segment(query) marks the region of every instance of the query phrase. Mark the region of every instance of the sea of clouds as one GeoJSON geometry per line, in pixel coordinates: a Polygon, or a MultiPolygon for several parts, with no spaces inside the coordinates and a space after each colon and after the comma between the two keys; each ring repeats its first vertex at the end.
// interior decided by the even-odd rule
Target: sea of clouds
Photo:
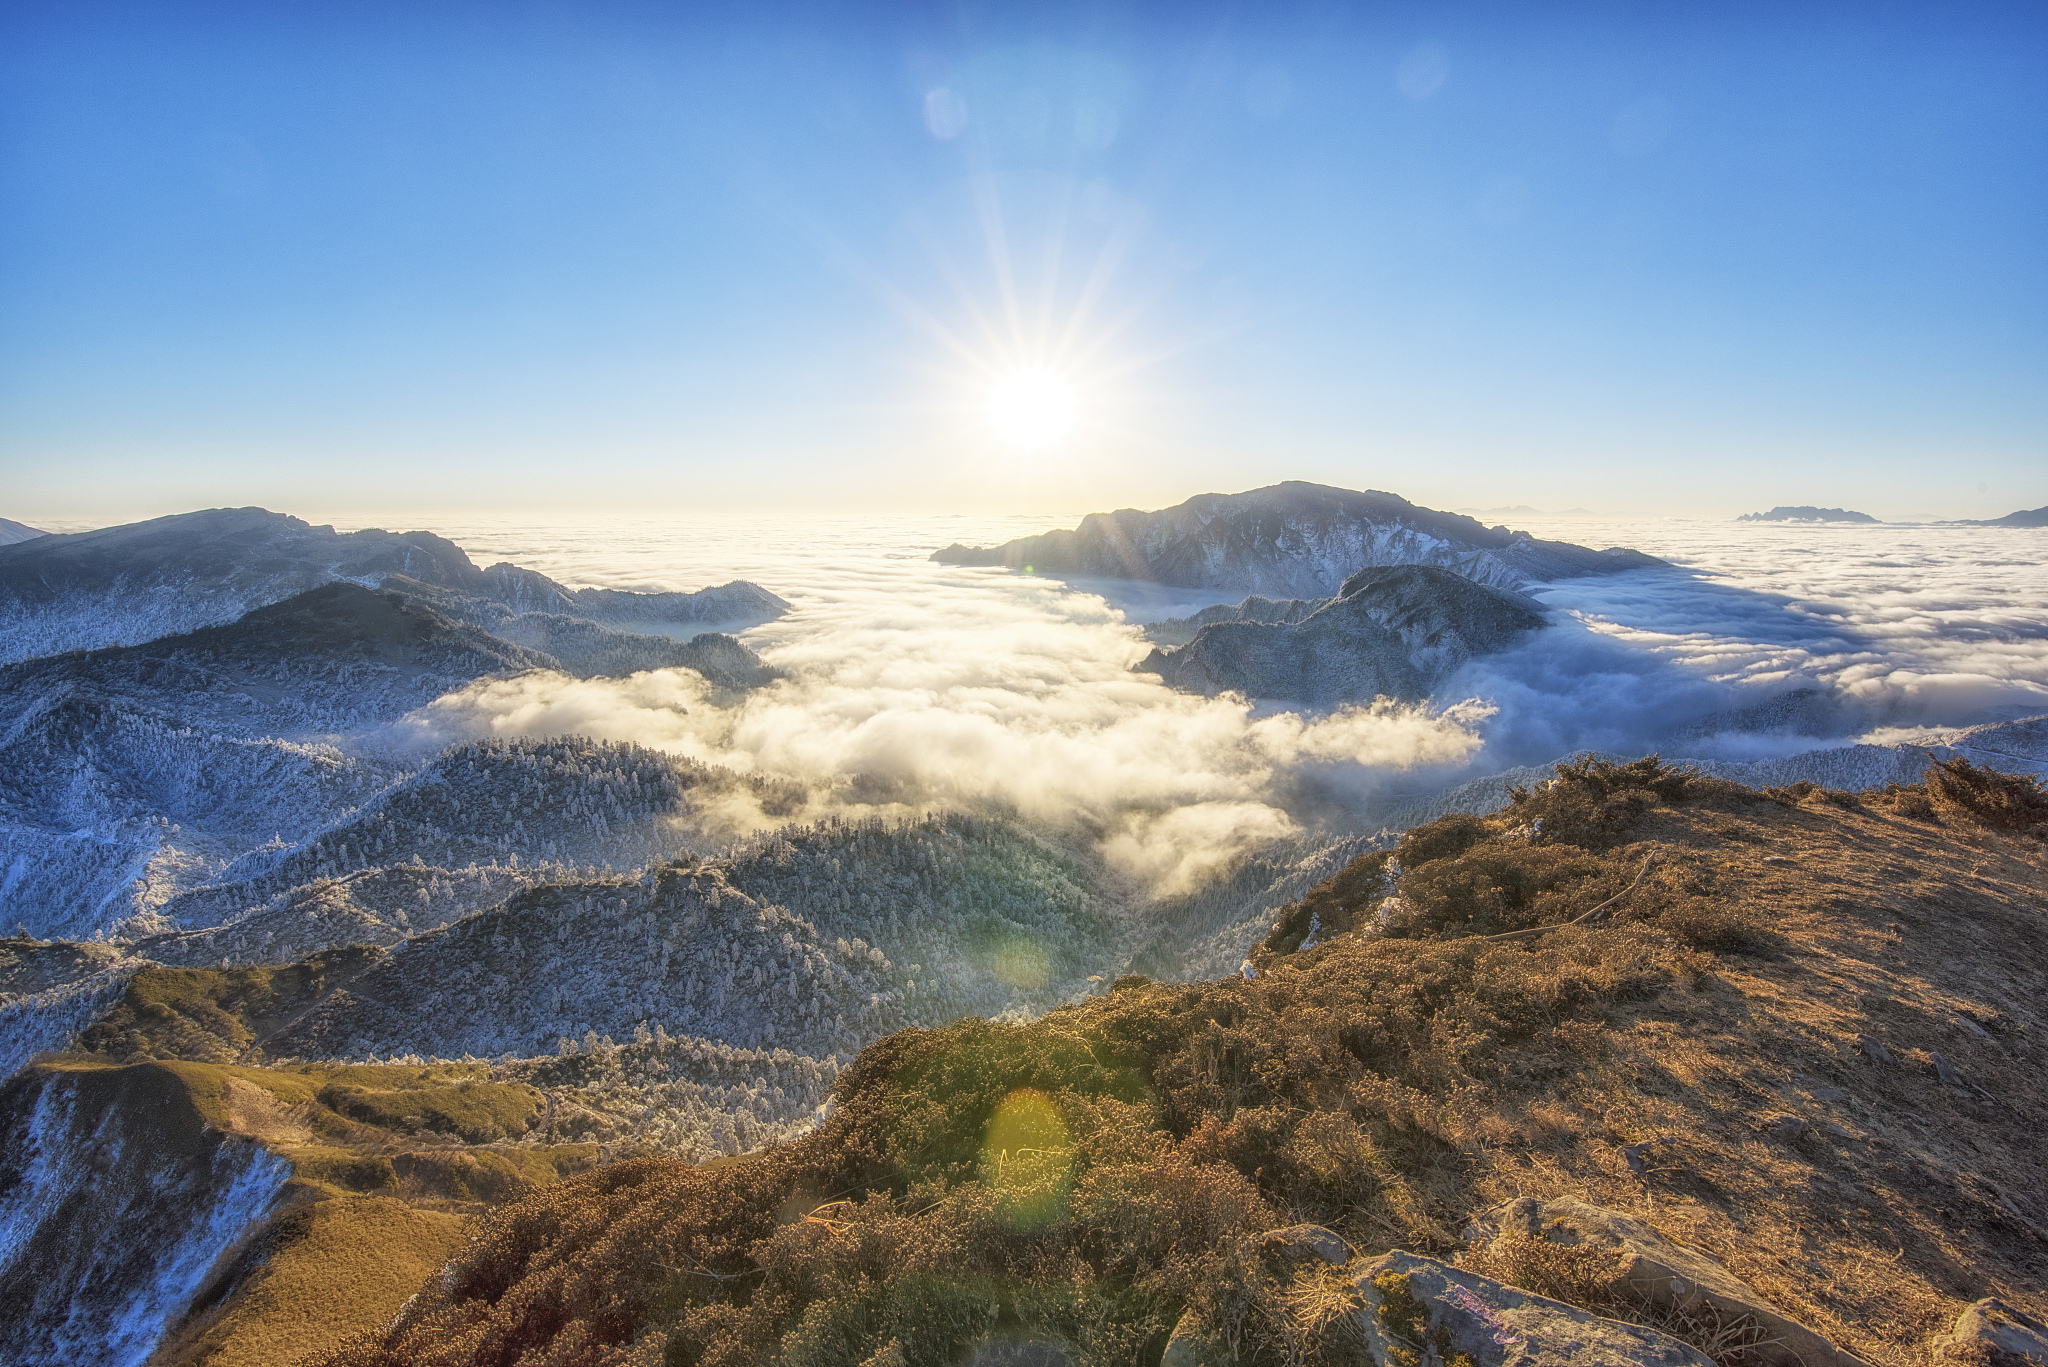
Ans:
{"type": "MultiPolygon", "coordinates": [[[[1866,740],[1917,739],[1946,728],[2048,711],[2048,586],[2033,532],[1954,528],[1779,528],[1689,522],[1561,523],[1532,529],[1587,545],[1627,544],[1671,560],[1674,567],[1533,588],[1556,623],[1512,651],[1471,663],[1424,705],[1377,704],[1326,713],[1179,694],[1130,669],[1148,651],[1136,624],[1184,613],[1231,595],[1094,582],[1085,585],[930,563],[930,551],[956,540],[982,545],[1077,520],[1059,517],[443,526],[481,562],[510,558],[578,586],[684,590],[739,577],[762,583],[796,605],[787,617],[743,633],[786,678],[744,697],[714,695],[688,670],[657,671],[612,681],[539,674],[476,683],[406,718],[395,739],[421,751],[473,736],[577,733],[646,744],[706,762],[803,784],[811,799],[800,815],[905,815],[946,807],[996,808],[1085,837],[1118,867],[1163,893],[1188,888],[1258,844],[1306,830],[1356,828],[1377,796],[1420,793],[1484,773],[1592,749],[1750,760],[1866,740]]],[[[732,835],[779,823],[739,795],[715,816],[732,835]]]]}

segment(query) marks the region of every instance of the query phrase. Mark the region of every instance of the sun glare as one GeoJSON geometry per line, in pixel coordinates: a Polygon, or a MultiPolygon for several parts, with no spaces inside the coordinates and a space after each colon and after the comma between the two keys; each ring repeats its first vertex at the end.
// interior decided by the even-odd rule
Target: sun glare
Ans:
{"type": "Polygon", "coordinates": [[[1048,370],[1036,369],[1015,372],[999,381],[990,392],[987,409],[996,434],[1009,445],[1026,451],[1054,445],[1068,434],[1074,425],[1076,404],[1073,386],[1048,370]]]}

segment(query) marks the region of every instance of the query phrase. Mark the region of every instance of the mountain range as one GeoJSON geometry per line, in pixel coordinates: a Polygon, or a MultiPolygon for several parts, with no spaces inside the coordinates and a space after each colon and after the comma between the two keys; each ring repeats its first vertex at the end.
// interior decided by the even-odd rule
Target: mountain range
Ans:
{"type": "Polygon", "coordinates": [[[1838,522],[1875,524],[1880,520],[1865,513],[1838,508],[1822,508],[1808,505],[1775,507],[1767,511],[1742,515],[1735,519],[1739,522],[1838,522]]]}
{"type": "Polygon", "coordinates": [[[1021,538],[992,547],[949,546],[932,554],[935,562],[967,566],[998,566],[1044,574],[1133,579],[1186,588],[1209,588],[1281,598],[1327,598],[1360,569],[1404,565],[1435,566],[1492,586],[1514,589],[1529,583],[1662,565],[1656,558],[1623,547],[1599,551],[1482,524],[1471,518],[1419,507],[1396,495],[1291,481],[1238,494],[1204,494],[1169,509],[1147,512],[1131,509],[1087,515],[1077,528],[1021,538]]]}
{"type": "MultiPolygon", "coordinates": [[[[378,939],[390,916],[362,910],[373,892],[301,894],[277,882],[278,868],[333,872],[355,829],[417,787],[433,767],[365,741],[413,710],[477,679],[550,669],[585,678],[659,668],[694,669],[715,690],[738,692],[770,684],[778,675],[734,637],[703,631],[688,640],[621,629],[561,610],[594,611],[638,625],[779,614],[788,604],[744,581],[690,595],[572,591],[509,563],[479,571],[455,545],[429,533],[337,532],[259,510],[219,510],[74,536],[48,536],[0,549],[0,588],[13,596],[13,648],[33,655],[0,668],[0,888],[11,920],[40,935],[155,935],[206,930],[265,906],[299,928],[279,943],[321,948],[311,926],[378,939]],[[64,640],[140,631],[143,643],[62,650],[64,640]],[[258,603],[228,621],[183,628],[250,600],[258,603]]],[[[514,820],[480,840],[426,841],[419,852],[448,867],[584,858],[602,867],[677,854],[710,837],[678,810],[623,807],[581,800],[553,811],[545,832],[514,820]]],[[[426,924],[437,924],[507,892],[504,873],[442,878],[426,924]]],[[[723,770],[671,780],[674,789],[741,782],[723,770]]],[[[618,767],[607,759],[579,767],[601,773],[618,767]]]]}
{"type": "Polygon", "coordinates": [[[230,622],[251,610],[339,580],[436,595],[443,610],[485,627],[527,613],[570,616],[610,625],[695,624],[754,625],[787,612],[787,602],[743,580],[693,593],[634,593],[597,589],[569,590],[543,575],[503,562],[481,570],[455,544],[429,532],[393,533],[373,528],[347,534],[258,508],[207,510],[76,534],[40,536],[0,547],[0,661],[148,640],[230,622]]]}
{"type": "Polygon", "coordinates": [[[1962,522],[1956,525],[2022,528],[2035,528],[2048,527],[2048,505],[2037,509],[2016,511],[2001,518],[1987,520],[1962,522]]]}
{"type": "MultiPolygon", "coordinates": [[[[1027,1076],[1088,1093],[1069,1114],[1120,1185],[1062,1185],[1170,1253],[1202,1220],[1172,1202],[1312,1192],[1316,1217],[1424,1234],[1452,1219],[1403,1174],[1522,1161],[1555,1108],[1466,1121],[1438,1087],[1446,1050],[1505,1087],[1604,1057],[1597,1024],[1670,979],[1683,1011],[1777,953],[1779,926],[1730,922],[1706,897],[1736,855],[1752,919],[1822,837],[1842,843],[1856,878],[1890,878],[1869,852],[1903,841],[1979,914],[2011,913],[1983,836],[1915,789],[1933,758],[1924,748],[1865,746],[1694,773],[1599,764],[1499,775],[1262,845],[1186,893],[1150,892],[1083,837],[998,812],[941,811],[899,821],[816,819],[811,788],[589,736],[420,738],[399,723],[448,691],[537,669],[595,678],[652,668],[693,669],[723,699],[787,685],[734,636],[663,627],[771,617],[789,605],[744,581],[690,595],[573,590],[510,563],[483,568],[433,533],[337,532],[259,510],[219,510],[0,549],[9,663],[0,664],[0,900],[17,932],[0,950],[0,1353],[23,1362],[214,1363],[261,1341],[318,1353],[355,1330],[404,1335],[464,1300],[450,1269],[496,1258],[506,1280],[548,1275],[502,1241],[550,1241],[578,1221],[579,1173],[610,1194],[592,1238],[649,1256],[644,1228],[614,1223],[664,1193],[780,1172],[787,1153],[837,1152],[874,1165],[864,1203],[907,1197],[878,1155],[966,1124],[981,1145],[987,1069],[1008,1094],[1027,1076]],[[1628,924],[1569,931],[1551,946],[1435,944],[1508,917],[1562,917],[1643,877],[1632,825],[1653,809],[1660,871],[1628,924]],[[923,1097],[877,1140],[846,1113],[897,1082],[923,1097]],[[1236,1103],[1311,1058],[1314,1085],[1236,1103]],[[1322,970],[1333,957],[1376,965],[1370,993],[1322,970]],[[1023,1072],[990,1062],[1024,1046],[1049,1051],[1023,1072]],[[1519,1054],[1483,1043],[1508,1020],[1519,1054]]],[[[1178,687],[1324,706],[1382,696],[1422,698],[1463,664],[1545,628],[1524,582],[1662,563],[1533,539],[1394,499],[1298,484],[1087,520],[1053,549],[1169,583],[1317,584],[1344,555],[1363,556],[1315,591],[1248,597],[1145,629],[1158,649],[1140,665],[1178,687]]],[[[819,1184],[723,1201],[714,1219],[761,1217],[760,1248],[842,1249],[864,1216],[819,1184]]],[[[660,1245],[676,1305],[713,1305],[731,1345],[759,1268],[681,1241],[660,1245]]],[[[2018,773],[2048,769],[2039,719],[1959,733],[1942,752],[2018,773]]],[[[1035,1246],[1013,1219],[996,1191],[974,1248],[1035,1246]]],[[[567,1337],[559,1361],[656,1362],[675,1357],[656,1337],[576,1358],[567,1337]]],[[[968,1153],[930,1193],[979,1191],[990,1160],[968,1153]]],[[[866,1338],[829,1361],[903,1363],[866,1338]]],[[[939,1207],[903,1208],[906,1231],[939,1207]]]]}

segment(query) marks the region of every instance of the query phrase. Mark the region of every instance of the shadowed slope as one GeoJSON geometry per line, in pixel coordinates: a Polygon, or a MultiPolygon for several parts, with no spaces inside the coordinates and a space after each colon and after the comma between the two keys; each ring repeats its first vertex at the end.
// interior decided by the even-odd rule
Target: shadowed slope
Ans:
{"type": "Polygon", "coordinates": [[[1441,680],[1473,657],[1507,648],[1526,632],[1543,626],[1546,618],[1528,599],[1431,566],[1406,565],[1364,570],[1345,579],[1337,596],[1296,621],[1285,610],[1274,612],[1277,621],[1235,620],[1202,625],[1187,646],[1153,652],[1135,669],[1159,674],[1170,686],[1206,694],[1233,691],[1250,696],[1328,706],[1385,696],[1408,700],[1424,699],[1441,680]]]}

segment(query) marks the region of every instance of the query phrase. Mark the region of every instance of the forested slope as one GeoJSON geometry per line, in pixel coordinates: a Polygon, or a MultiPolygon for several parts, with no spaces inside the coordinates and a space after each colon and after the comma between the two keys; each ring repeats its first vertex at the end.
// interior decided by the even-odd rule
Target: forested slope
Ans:
{"type": "Polygon", "coordinates": [[[1251,974],[1183,986],[1126,978],[1113,991],[1024,1026],[978,1021],[900,1032],[867,1048],[836,1087],[837,1109],[819,1132],[736,1165],[706,1169],[655,1156],[613,1165],[508,1204],[394,1326],[338,1352],[331,1363],[952,1363],[994,1337],[1025,1331],[1078,1361],[1146,1361],[1185,1310],[1273,1361],[1300,1359],[1290,1292],[1244,1257],[1258,1231],[1311,1219],[1367,1250],[1401,1247],[1458,1257],[1467,1220],[1504,1196],[1572,1193],[1639,1216],[1720,1260],[1778,1306],[1873,1363],[1916,1363],[1961,1307],[1988,1293],[2039,1313],[2047,1246],[2039,1042],[2048,973],[2043,937],[2048,805],[2038,785],[1951,763],[1922,786],[1855,795],[1804,786],[1762,793],[1645,764],[1572,766],[1492,818],[1451,817],[1357,862],[1279,919],[1251,974]]]}

